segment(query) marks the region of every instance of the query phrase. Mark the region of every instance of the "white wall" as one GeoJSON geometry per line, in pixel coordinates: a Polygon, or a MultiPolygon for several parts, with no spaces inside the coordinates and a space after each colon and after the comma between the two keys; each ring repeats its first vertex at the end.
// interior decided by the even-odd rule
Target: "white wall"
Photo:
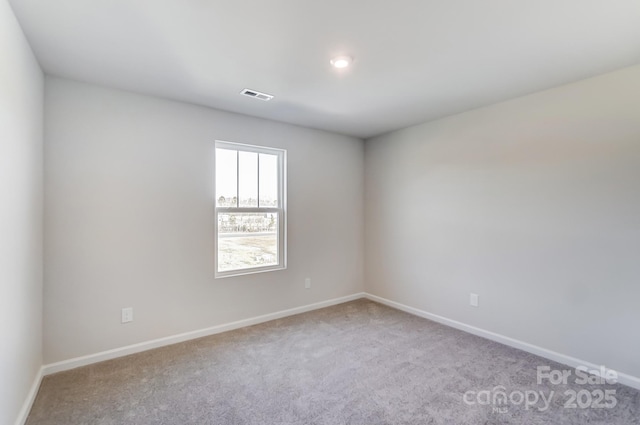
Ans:
{"type": "Polygon", "coordinates": [[[353,138],[55,78],[47,78],[45,96],[46,113],[45,174],[45,364],[356,293],[363,291],[363,141],[353,138]],[[213,152],[215,139],[288,149],[288,270],[214,280],[213,247],[213,152]],[[134,323],[120,324],[120,308],[134,307],[134,323]],[[312,289],[304,290],[304,277],[312,278],[312,289]]]}
{"type": "Polygon", "coordinates": [[[613,73],[384,135],[365,141],[366,279],[367,291],[404,304],[640,377],[640,307],[640,67],[633,67],[613,73]],[[480,308],[469,307],[469,292],[480,293],[480,308]]]}
{"type": "Polygon", "coordinates": [[[42,171],[43,75],[37,62],[7,1],[0,0],[0,223],[0,424],[14,423],[42,364],[42,171]]]}

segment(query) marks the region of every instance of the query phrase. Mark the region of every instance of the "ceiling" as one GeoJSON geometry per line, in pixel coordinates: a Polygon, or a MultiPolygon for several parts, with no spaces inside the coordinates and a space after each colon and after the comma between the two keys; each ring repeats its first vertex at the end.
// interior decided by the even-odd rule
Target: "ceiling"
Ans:
{"type": "Polygon", "coordinates": [[[640,63],[640,0],[626,0],[216,0],[11,0],[10,2],[44,70],[49,74],[364,138],[640,63]],[[340,53],[355,57],[353,66],[341,72],[330,67],[329,60],[340,53]],[[275,95],[273,101],[265,102],[238,95],[245,87],[275,95]]]}

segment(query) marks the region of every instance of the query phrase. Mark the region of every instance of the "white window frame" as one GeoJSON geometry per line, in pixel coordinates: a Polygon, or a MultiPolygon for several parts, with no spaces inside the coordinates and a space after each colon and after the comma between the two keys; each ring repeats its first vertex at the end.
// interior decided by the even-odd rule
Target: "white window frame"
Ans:
{"type": "MultiPolygon", "coordinates": [[[[274,207],[218,207],[217,200],[216,172],[213,173],[214,189],[214,224],[215,278],[222,278],[287,269],[287,230],[286,197],[287,193],[286,174],[286,150],[282,149],[245,144],[216,140],[214,152],[214,169],[216,148],[261,154],[277,155],[278,161],[278,205],[274,207]],[[278,214],[278,264],[269,266],[219,271],[218,246],[218,218],[220,214],[229,213],[271,213],[278,214]]],[[[237,172],[237,193],[240,188],[239,180],[239,166],[237,172]]],[[[258,169],[258,206],[259,204],[259,167],[258,169]]],[[[239,204],[239,192],[236,196],[239,204]]]]}

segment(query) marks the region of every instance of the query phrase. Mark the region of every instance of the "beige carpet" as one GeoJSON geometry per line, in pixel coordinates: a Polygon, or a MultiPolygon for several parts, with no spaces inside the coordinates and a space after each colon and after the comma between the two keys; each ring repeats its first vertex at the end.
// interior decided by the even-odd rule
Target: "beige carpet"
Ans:
{"type": "Polygon", "coordinates": [[[231,332],[149,351],[49,376],[44,380],[28,420],[27,425],[122,424],[239,424],[271,425],[282,424],[448,424],[640,424],[640,392],[620,385],[576,385],[572,377],[568,385],[536,384],[537,366],[549,366],[551,370],[569,367],[364,300],[360,300],[231,332]],[[615,391],[616,407],[599,407],[604,401],[593,404],[604,390],[615,391]],[[570,400],[572,392],[582,392],[575,408],[564,407],[570,400]],[[534,405],[534,392],[550,400],[548,406],[540,398],[534,405]],[[520,402],[520,394],[530,400],[520,402]],[[508,398],[501,398],[500,391],[504,391],[508,398]]]}

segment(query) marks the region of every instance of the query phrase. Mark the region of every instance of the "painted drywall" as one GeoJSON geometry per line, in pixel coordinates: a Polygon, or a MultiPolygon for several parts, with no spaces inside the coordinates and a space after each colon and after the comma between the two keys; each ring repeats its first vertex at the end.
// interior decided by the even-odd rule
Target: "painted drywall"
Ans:
{"type": "Polygon", "coordinates": [[[373,138],[365,142],[365,275],[367,292],[438,315],[640,377],[640,310],[637,305],[640,291],[640,66],[623,70],[373,138]],[[479,308],[468,305],[471,292],[479,294],[479,308]]]}
{"type": "Polygon", "coordinates": [[[344,296],[363,291],[363,220],[364,166],[363,140],[56,78],[47,78],[45,93],[45,325],[44,354],[46,364],[344,296]],[[213,161],[215,139],[288,149],[288,266],[286,270],[214,280],[213,161]],[[122,307],[134,308],[134,322],[120,324],[120,314],[122,307]],[[306,276],[312,278],[312,289],[303,288],[306,276]]]}
{"type": "Polygon", "coordinates": [[[2,58],[0,64],[0,341],[0,424],[10,424],[16,421],[42,364],[42,205],[43,189],[42,178],[43,156],[43,74],[7,1],[0,0],[0,50],[2,58]]]}

